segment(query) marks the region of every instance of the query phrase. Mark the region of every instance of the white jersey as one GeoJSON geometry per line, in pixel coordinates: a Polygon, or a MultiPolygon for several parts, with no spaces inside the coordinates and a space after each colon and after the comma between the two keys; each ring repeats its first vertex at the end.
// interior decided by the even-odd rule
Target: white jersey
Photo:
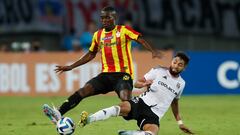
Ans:
{"type": "Polygon", "coordinates": [[[140,98],[149,106],[151,106],[151,110],[157,115],[158,115],[159,119],[160,120],[165,113],[167,111],[173,100],[175,98],[179,99],[185,86],[185,82],[180,75],[178,78],[172,76],[167,68],[157,67],[159,68],[155,68],[151,69],[148,73],[147,72],[144,76],[146,80],[153,80],[153,82],[150,87],[150,89],[146,92],[140,95],[140,98]]]}

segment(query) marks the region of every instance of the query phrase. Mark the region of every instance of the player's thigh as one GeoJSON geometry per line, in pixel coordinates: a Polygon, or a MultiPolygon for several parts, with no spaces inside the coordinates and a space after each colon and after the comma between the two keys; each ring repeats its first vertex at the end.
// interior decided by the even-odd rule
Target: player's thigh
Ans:
{"type": "Polygon", "coordinates": [[[127,89],[125,90],[130,90],[130,92],[133,88],[133,81],[130,75],[130,74],[125,73],[121,73],[118,78],[118,80],[116,80],[116,82],[115,86],[116,84],[115,89],[118,91],[123,90],[127,89]]]}
{"type": "Polygon", "coordinates": [[[125,110],[126,112],[122,112],[126,114],[122,116],[124,117],[123,118],[126,120],[131,120],[133,119],[138,120],[140,114],[139,111],[139,98],[137,97],[136,97],[132,98],[132,99],[128,101],[123,101],[125,102],[123,103],[128,102],[128,104],[125,104],[124,107],[126,107],[125,110]],[[125,113],[127,112],[127,114],[125,113]]]}
{"type": "Polygon", "coordinates": [[[80,94],[82,98],[83,98],[94,95],[95,93],[94,94],[94,89],[92,85],[90,83],[86,83],[83,87],[78,90],[79,96],[80,94]]]}
{"type": "Polygon", "coordinates": [[[159,124],[159,118],[151,109],[151,107],[146,104],[145,103],[142,99],[139,99],[139,103],[138,110],[139,115],[137,119],[137,124],[142,131],[143,129],[143,127],[148,124],[152,124],[157,125],[158,128],[159,124]]]}
{"type": "Polygon", "coordinates": [[[124,101],[129,100],[131,98],[133,86],[133,80],[132,80],[130,75],[128,74],[123,74],[123,76],[119,77],[118,81],[117,79],[117,83],[115,89],[115,90],[121,100],[124,101]]]}
{"type": "Polygon", "coordinates": [[[92,95],[100,94],[104,94],[112,90],[111,89],[109,86],[108,79],[105,75],[101,74],[99,74],[99,75],[93,78],[87,82],[83,88],[84,88],[84,91],[92,91],[92,95]],[[89,87],[90,86],[92,87],[89,87]]]}

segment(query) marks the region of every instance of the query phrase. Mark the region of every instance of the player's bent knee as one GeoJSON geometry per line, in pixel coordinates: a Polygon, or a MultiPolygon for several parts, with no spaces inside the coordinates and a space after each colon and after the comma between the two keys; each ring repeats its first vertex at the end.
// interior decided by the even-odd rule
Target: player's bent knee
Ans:
{"type": "Polygon", "coordinates": [[[121,100],[123,101],[127,101],[131,99],[131,92],[130,94],[127,90],[123,90],[119,93],[121,94],[119,95],[121,100]]]}
{"type": "Polygon", "coordinates": [[[131,106],[129,102],[127,101],[123,101],[123,102],[119,104],[120,108],[120,115],[123,116],[127,116],[128,114],[131,110],[131,106]]]}
{"type": "Polygon", "coordinates": [[[130,100],[130,98],[126,96],[122,96],[124,97],[120,97],[121,101],[126,101],[130,100]]]}
{"type": "Polygon", "coordinates": [[[94,95],[94,89],[92,85],[88,84],[87,83],[84,87],[79,89],[78,92],[82,97],[87,97],[93,95],[94,95]]]}
{"type": "Polygon", "coordinates": [[[155,124],[146,124],[143,126],[143,130],[146,131],[151,132],[151,135],[157,135],[159,130],[159,127],[155,124]]]}

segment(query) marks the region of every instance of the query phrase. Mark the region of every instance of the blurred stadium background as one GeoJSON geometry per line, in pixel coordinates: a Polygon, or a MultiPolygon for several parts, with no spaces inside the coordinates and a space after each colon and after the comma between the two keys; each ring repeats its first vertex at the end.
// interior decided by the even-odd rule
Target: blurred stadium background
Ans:
{"type": "MultiPolygon", "coordinates": [[[[177,51],[185,51],[192,58],[189,66],[183,74],[187,83],[181,103],[183,107],[181,111],[187,124],[199,135],[224,135],[228,134],[235,135],[240,135],[239,127],[240,99],[240,0],[113,0],[8,0],[0,0],[0,106],[1,122],[0,133],[13,135],[18,134],[26,135],[35,134],[56,134],[55,129],[41,113],[41,104],[54,102],[58,106],[70,94],[72,93],[100,71],[101,65],[99,56],[93,61],[83,66],[59,76],[54,73],[55,64],[63,65],[73,62],[86,52],[90,45],[93,32],[102,26],[99,21],[99,12],[105,5],[113,5],[117,10],[119,15],[118,24],[128,25],[139,31],[153,46],[164,50],[165,56],[162,60],[151,59],[151,55],[142,47],[136,43],[132,43],[132,47],[135,69],[135,79],[139,78],[152,67],[158,64],[168,66],[172,55],[177,51]]],[[[124,128],[137,129],[136,125],[130,122],[130,124],[119,118],[99,124],[77,130],[76,134],[104,134],[109,135],[116,134],[118,128],[124,128]],[[113,130],[108,128],[100,129],[113,125],[113,130]]],[[[67,115],[77,120],[81,110],[88,110],[94,112],[101,108],[120,102],[114,95],[105,97],[99,96],[89,99],[67,115]]],[[[162,122],[161,134],[182,134],[177,128],[173,117],[168,114],[162,122]]]]}

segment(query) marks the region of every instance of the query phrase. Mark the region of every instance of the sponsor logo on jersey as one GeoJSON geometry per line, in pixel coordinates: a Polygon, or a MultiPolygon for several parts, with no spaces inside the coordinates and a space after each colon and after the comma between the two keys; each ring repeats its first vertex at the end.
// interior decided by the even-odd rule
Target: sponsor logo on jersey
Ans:
{"type": "Polygon", "coordinates": [[[102,38],[102,40],[109,40],[113,38],[113,36],[110,36],[102,38]]]}
{"type": "Polygon", "coordinates": [[[178,93],[173,89],[165,83],[161,81],[158,81],[158,84],[164,87],[171,92],[177,96],[178,93]]]}
{"type": "Polygon", "coordinates": [[[100,42],[100,48],[103,48],[105,46],[112,46],[117,44],[117,42],[108,43],[100,42]]]}

